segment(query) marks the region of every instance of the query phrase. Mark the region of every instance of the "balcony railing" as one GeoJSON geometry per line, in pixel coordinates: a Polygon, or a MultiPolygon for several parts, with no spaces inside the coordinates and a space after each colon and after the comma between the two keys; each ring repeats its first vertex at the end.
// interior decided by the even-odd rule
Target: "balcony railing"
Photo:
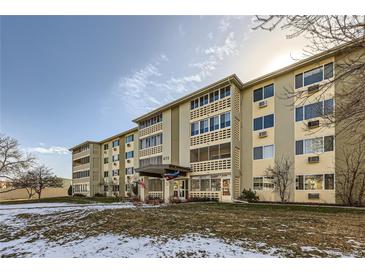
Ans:
{"type": "Polygon", "coordinates": [[[205,172],[216,171],[223,171],[230,170],[231,168],[231,158],[225,158],[227,159],[222,159],[205,161],[201,162],[191,163],[191,168],[193,173],[205,172]]]}

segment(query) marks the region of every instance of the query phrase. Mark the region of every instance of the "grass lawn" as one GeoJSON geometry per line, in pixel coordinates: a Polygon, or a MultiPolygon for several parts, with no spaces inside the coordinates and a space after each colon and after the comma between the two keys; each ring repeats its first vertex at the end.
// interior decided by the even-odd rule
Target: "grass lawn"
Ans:
{"type": "MultiPolygon", "coordinates": [[[[6,227],[0,228],[0,241],[14,240],[27,235],[37,235],[31,239],[36,241],[40,234],[43,239],[52,242],[56,242],[61,246],[72,241],[91,238],[106,234],[123,235],[134,238],[149,237],[163,242],[172,239],[180,239],[188,235],[196,234],[208,238],[222,239],[225,243],[239,245],[247,249],[265,254],[270,250],[272,255],[284,257],[331,257],[346,256],[365,257],[365,210],[330,207],[316,207],[288,205],[234,204],[212,203],[189,203],[149,208],[137,207],[133,208],[113,209],[86,212],[58,212],[44,215],[23,213],[18,215],[17,219],[26,221],[27,225],[18,231],[10,234],[6,227]]],[[[194,253],[187,253],[194,257],[194,253]]]]}
{"type": "Polygon", "coordinates": [[[110,203],[119,202],[120,200],[119,198],[113,197],[74,197],[67,196],[63,197],[43,198],[39,199],[23,200],[0,201],[0,205],[22,204],[37,203],[66,203],[81,204],[102,203],[110,203]]]}

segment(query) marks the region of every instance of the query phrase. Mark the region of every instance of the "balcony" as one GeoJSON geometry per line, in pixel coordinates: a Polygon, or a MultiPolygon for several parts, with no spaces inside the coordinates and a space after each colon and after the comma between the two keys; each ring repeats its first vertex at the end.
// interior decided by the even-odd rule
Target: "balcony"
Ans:
{"type": "Polygon", "coordinates": [[[191,168],[193,173],[198,173],[207,174],[219,172],[224,172],[228,171],[228,173],[231,169],[231,158],[225,158],[227,159],[210,160],[201,162],[191,163],[191,168]]]}
{"type": "Polygon", "coordinates": [[[208,132],[209,133],[201,134],[197,135],[190,138],[190,146],[193,146],[203,144],[209,144],[209,143],[217,141],[231,138],[231,128],[225,128],[220,130],[208,132]]]}
{"type": "Polygon", "coordinates": [[[162,153],[162,145],[157,145],[159,146],[156,146],[140,150],[139,151],[139,157],[143,157],[148,156],[155,154],[162,153]]]}
{"type": "Polygon", "coordinates": [[[145,128],[139,130],[139,138],[140,138],[147,135],[154,133],[155,133],[162,130],[162,122],[160,122],[158,123],[145,128]]]}
{"type": "Polygon", "coordinates": [[[224,98],[219,100],[214,102],[215,103],[209,103],[209,104],[190,111],[190,118],[191,120],[199,118],[219,111],[224,110],[231,108],[231,97],[226,97],[224,98]]]}

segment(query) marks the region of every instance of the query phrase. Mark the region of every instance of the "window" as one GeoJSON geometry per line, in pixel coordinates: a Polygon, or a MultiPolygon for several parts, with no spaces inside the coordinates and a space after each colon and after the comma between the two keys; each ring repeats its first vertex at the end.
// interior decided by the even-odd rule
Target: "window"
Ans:
{"type": "Polygon", "coordinates": [[[149,179],[148,185],[149,189],[149,191],[163,191],[163,183],[161,179],[149,179]]]}
{"type": "Polygon", "coordinates": [[[323,188],[323,175],[306,175],[305,178],[305,190],[322,190],[323,188]]]}
{"type": "Polygon", "coordinates": [[[200,106],[204,106],[204,105],[208,104],[208,97],[209,99],[208,95],[206,95],[201,97],[200,98],[200,106]]]}
{"type": "Polygon", "coordinates": [[[304,86],[310,85],[321,81],[323,80],[323,67],[321,67],[305,72],[304,71],[303,78],[304,82],[304,86]]]}
{"type": "Polygon", "coordinates": [[[316,118],[322,116],[323,112],[322,113],[323,107],[323,102],[318,102],[316,103],[315,103],[304,106],[305,115],[304,116],[305,119],[309,119],[316,118]]]}
{"type": "Polygon", "coordinates": [[[295,114],[296,116],[296,121],[302,121],[303,119],[304,112],[304,108],[302,107],[297,107],[296,110],[295,114]]]}
{"type": "Polygon", "coordinates": [[[328,99],[330,100],[325,100],[324,103],[324,109],[323,111],[324,115],[328,115],[332,114],[334,109],[333,106],[333,99],[328,99]]]}
{"type": "Polygon", "coordinates": [[[130,135],[126,137],[125,142],[126,143],[133,142],[134,140],[134,135],[130,135]]]}
{"type": "Polygon", "coordinates": [[[223,143],[225,144],[216,145],[190,150],[190,162],[198,162],[202,161],[213,160],[229,158],[231,157],[231,144],[229,143],[223,143]]]}
{"type": "Polygon", "coordinates": [[[274,84],[270,84],[262,88],[259,88],[255,90],[254,89],[253,98],[254,96],[253,101],[255,102],[275,96],[274,95],[274,84]]]}
{"type": "Polygon", "coordinates": [[[217,90],[211,93],[210,94],[210,103],[215,102],[213,101],[219,100],[219,90],[217,90]]]}
{"type": "Polygon", "coordinates": [[[230,86],[226,86],[228,87],[222,88],[220,90],[220,97],[222,100],[222,98],[230,96],[230,86]]]}
{"type": "Polygon", "coordinates": [[[324,185],[324,189],[327,190],[334,190],[334,183],[335,185],[334,178],[334,174],[325,174],[324,177],[325,178],[324,181],[325,182],[324,185]]]}
{"type": "Polygon", "coordinates": [[[273,178],[271,177],[254,177],[253,180],[253,189],[256,190],[270,190],[274,189],[275,186],[273,182],[273,178]]]}
{"type": "Polygon", "coordinates": [[[199,98],[196,99],[192,101],[191,102],[191,110],[192,110],[199,107],[199,98]]]}
{"type": "Polygon", "coordinates": [[[145,138],[140,140],[140,149],[143,149],[148,148],[153,146],[157,146],[162,144],[162,133],[159,133],[159,134],[148,137],[145,138]]]}
{"type": "Polygon", "coordinates": [[[133,174],[134,172],[134,168],[132,167],[127,168],[125,169],[125,173],[129,175],[129,174],[133,174]]]}
{"type": "Polygon", "coordinates": [[[203,179],[203,177],[200,181],[200,190],[203,191],[210,191],[210,181],[209,177],[208,179],[203,179]]]}
{"type": "Polygon", "coordinates": [[[211,191],[220,191],[221,189],[221,179],[219,178],[213,178],[215,177],[211,178],[211,191]]]}
{"type": "Polygon", "coordinates": [[[221,128],[229,127],[230,125],[230,112],[226,112],[228,113],[225,113],[220,116],[220,120],[221,128]]]}
{"type": "Polygon", "coordinates": [[[295,76],[295,88],[297,89],[303,86],[303,74],[299,74],[295,76]]]}
{"type": "Polygon", "coordinates": [[[303,190],[304,188],[304,176],[302,175],[298,175],[300,176],[296,176],[296,190],[303,190]]]}
{"type": "Polygon", "coordinates": [[[266,146],[260,147],[255,147],[253,150],[253,156],[254,160],[264,159],[273,158],[274,156],[274,145],[270,145],[266,146]]]}
{"type": "Polygon", "coordinates": [[[112,142],[112,146],[113,148],[119,146],[119,140],[116,140],[112,142]]]}
{"type": "Polygon", "coordinates": [[[302,87],[305,86],[320,82],[325,79],[329,79],[333,77],[333,63],[329,63],[324,65],[303,73],[301,73],[295,76],[295,88],[297,89],[302,87]]]}
{"type": "Polygon", "coordinates": [[[304,153],[303,144],[303,140],[299,140],[297,141],[296,142],[296,155],[302,155],[304,153]]]}
{"type": "Polygon", "coordinates": [[[73,179],[77,179],[87,177],[91,176],[90,175],[90,170],[83,170],[85,171],[74,172],[73,175],[73,179]]]}
{"type": "Polygon", "coordinates": [[[208,147],[202,147],[204,148],[200,148],[199,151],[199,161],[205,161],[209,160],[209,158],[208,147]]]}
{"type": "Polygon", "coordinates": [[[112,187],[112,191],[115,192],[119,192],[119,185],[113,185],[112,187]]]}
{"type": "Polygon", "coordinates": [[[264,99],[266,99],[274,96],[274,84],[270,84],[272,85],[265,86],[264,89],[264,99]]]}
{"type": "Polygon", "coordinates": [[[221,179],[219,176],[215,176],[209,177],[210,176],[205,176],[203,177],[192,177],[191,180],[191,191],[220,191],[221,189],[221,179]]]}
{"type": "Polygon", "coordinates": [[[254,150],[254,157],[253,155],[254,160],[263,159],[263,147],[256,147],[252,150],[254,150]]]}
{"type": "Polygon", "coordinates": [[[219,151],[220,153],[219,147],[221,146],[217,145],[213,145],[215,146],[210,146],[209,149],[209,160],[215,160],[220,158],[220,154],[219,151]]]}
{"type": "Polygon", "coordinates": [[[263,88],[259,88],[259,89],[254,90],[254,95],[253,93],[254,101],[254,102],[259,101],[263,99],[263,88]]]}
{"type": "Polygon", "coordinates": [[[108,144],[104,144],[104,150],[107,150],[108,148],[108,144]]]}
{"type": "Polygon", "coordinates": [[[119,169],[115,169],[113,170],[112,171],[112,176],[119,176],[119,169]]]}
{"type": "Polygon", "coordinates": [[[208,119],[207,119],[200,121],[200,134],[201,134],[205,133],[209,131],[208,123],[208,119]]]}
{"type": "Polygon", "coordinates": [[[108,177],[109,176],[109,172],[108,171],[104,171],[104,177],[108,177]]]}
{"type": "Polygon", "coordinates": [[[274,126],[274,115],[272,114],[268,115],[262,117],[259,117],[254,119],[254,131],[263,129],[270,128],[274,126]]]}
{"type": "Polygon", "coordinates": [[[162,114],[159,114],[153,117],[143,121],[139,123],[139,128],[142,129],[148,127],[157,123],[163,122],[162,121],[162,114]]]}
{"type": "Polygon", "coordinates": [[[219,128],[219,116],[215,116],[211,118],[210,119],[210,131],[218,130],[219,128]]]}
{"type": "Polygon", "coordinates": [[[106,164],[110,161],[108,161],[108,157],[107,157],[105,158],[104,159],[104,164],[106,164]]]}
{"type": "Polygon", "coordinates": [[[192,178],[191,181],[191,190],[194,191],[200,191],[200,179],[198,178],[192,178]]]}
{"type": "Polygon", "coordinates": [[[150,165],[157,165],[162,164],[162,156],[154,156],[156,157],[152,157],[144,159],[139,160],[139,166],[142,167],[150,165]]]}
{"type": "Polygon", "coordinates": [[[321,137],[317,138],[309,139],[304,140],[304,153],[308,154],[309,153],[319,153],[323,152],[323,138],[321,137]]]}
{"type": "Polygon", "coordinates": [[[253,189],[256,190],[262,190],[263,188],[263,177],[254,177],[253,180],[253,189]]]}
{"type": "Polygon", "coordinates": [[[317,175],[300,175],[296,176],[296,190],[334,190],[335,186],[334,174],[319,174],[317,175]]]}
{"type": "Polygon", "coordinates": [[[311,104],[299,107],[296,108],[296,121],[301,121],[304,119],[310,119],[320,117],[324,114],[324,115],[328,115],[333,113],[333,99],[328,99],[330,100],[327,100],[311,104]]]}
{"type": "Polygon", "coordinates": [[[335,150],[334,149],[334,136],[325,136],[324,139],[324,152],[331,151],[335,150]]]}
{"type": "Polygon", "coordinates": [[[333,77],[333,63],[328,63],[330,64],[326,64],[324,67],[324,79],[328,79],[333,77]]]}
{"type": "Polygon", "coordinates": [[[195,122],[191,124],[191,136],[194,136],[199,134],[199,122],[195,122]]]}
{"type": "Polygon", "coordinates": [[[263,158],[265,159],[269,158],[273,158],[274,154],[274,145],[267,145],[269,146],[264,146],[263,149],[263,158]]]}
{"type": "Polygon", "coordinates": [[[324,137],[319,137],[310,139],[300,140],[296,141],[296,155],[306,154],[311,153],[320,153],[324,152],[333,151],[334,149],[334,136],[326,136],[324,137]]]}
{"type": "Polygon", "coordinates": [[[107,192],[108,190],[108,185],[104,185],[104,192],[107,192]]]}
{"type": "Polygon", "coordinates": [[[119,154],[116,154],[112,156],[112,160],[113,162],[118,161],[119,161],[119,154]]]}
{"type": "Polygon", "coordinates": [[[130,151],[125,153],[125,158],[127,159],[135,157],[134,156],[134,151],[130,151]]]}

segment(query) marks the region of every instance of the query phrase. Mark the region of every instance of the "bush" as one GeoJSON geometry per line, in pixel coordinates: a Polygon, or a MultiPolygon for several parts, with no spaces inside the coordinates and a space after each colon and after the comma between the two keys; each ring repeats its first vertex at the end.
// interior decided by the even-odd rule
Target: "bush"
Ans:
{"type": "Polygon", "coordinates": [[[211,201],[215,201],[218,199],[215,199],[207,197],[190,197],[188,200],[188,202],[206,202],[211,201]]]}
{"type": "Polygon", "coordinates": [[[79,193],[75,193],[77,194],[73,194],[73,197],[86,197],[86,195],[79,193]]]}
{"type": "Polygon", "coordinates": [[[106,197],[106,195],[101,193],[97,193],[93,196],[96,197],[106,197]]]}
{"type": "Polygon", "coordinates": [[[182,201],[177,197],[171,197],[170,199],[170,203],[175,204],[181,203],[182,201]]]}
{"type": "Polygon", "coordinates": [[[145,201],[146,204],[149,204],[158,205],[164,202],[163,201],[161,198],[156,197],[148,196],[145,201]]]}
{"type": "Polygon", "coordinates": [[[259,201],[259,197],[256,194],[256,192],[250,189],[249,190],[243,189],[241,196],[240,195],[239,199],[242,200],[250,202],[255,202],[259,201]]]}
{"type": "Polygon", "coordinates": [[[67,192],[68,194],[68,196],[72,196],[72,186],[70,185],[67,192]]]}

